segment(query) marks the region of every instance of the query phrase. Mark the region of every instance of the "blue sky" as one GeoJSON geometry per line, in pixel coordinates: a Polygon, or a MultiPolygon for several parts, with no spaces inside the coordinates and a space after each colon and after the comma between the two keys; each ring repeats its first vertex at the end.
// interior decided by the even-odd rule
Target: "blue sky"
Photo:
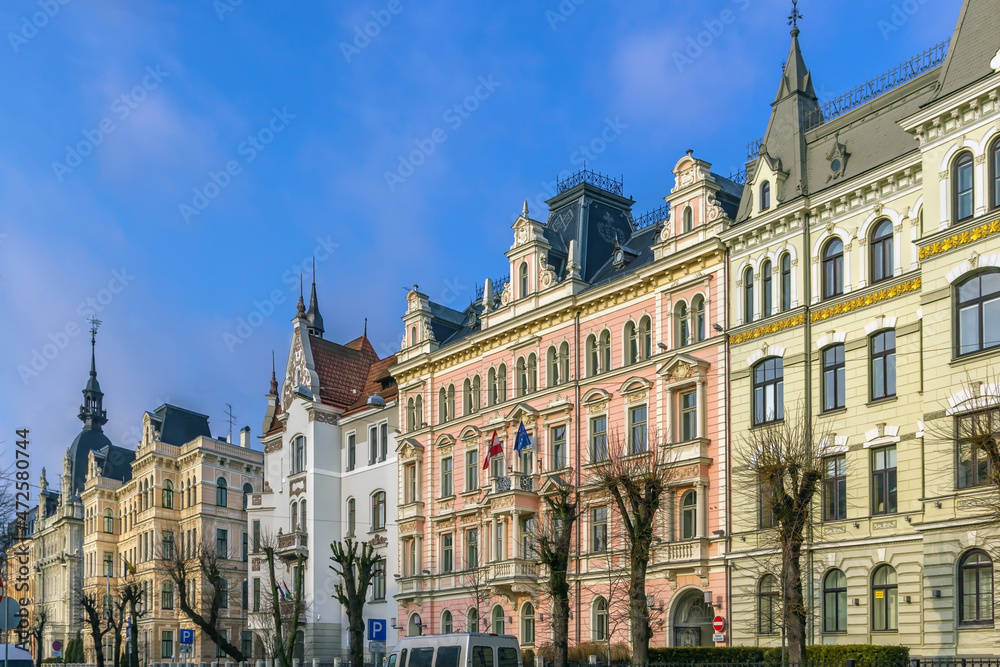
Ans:
{"type": "MultiPolygon", "coordinates": [[[[97,362],[110,420],[106,430],[116,444],[135,447],[143,412],[167,401],[210,415],[214,432],[225,430],[225,403],[233,404],[238,423],[259,432],[273,349],[281,366],[288,344],[300,270],[316,252],[320,300],[329,338],[342,342],[360,335],[366,316],[372,342],[383,356],[398,348],[406,286],[416,283],[433,298],[462,308],[485,277],[504,275],[513,219],[523,200],[544,201],[557,174],[587,167],[623,177],[637,214],[660,205],[673,183],[671,168],[688,147],[725,175],[742,167],[746,142],[763,134],[788,44],[789,2],[766,0],[472,3],[413,0],[284,3],[231,0],[7,0],[0,9],[0,86],[7,130],[0,134],[0,323],[5,362],[0,368],[0,449],[8,450],[18,426],[32,428],[33,480],[45,464],[53,481],[80,424],[76,417],[90,361],[85,318],[94,311],[102,321],[97,362]]],[[[830,99],[952,35],[960,0],[802,0],[801,44],[821,99],[830,99]]]]}

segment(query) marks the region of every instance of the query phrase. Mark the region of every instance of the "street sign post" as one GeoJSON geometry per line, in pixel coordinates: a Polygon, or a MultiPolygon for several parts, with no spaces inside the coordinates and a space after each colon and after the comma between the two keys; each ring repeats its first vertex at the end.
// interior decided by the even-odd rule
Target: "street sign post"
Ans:
{"type": "Polygon", "coordinates": [[[193,629],[181,629],[179,633],[179,643],[182,645],[192,645],[194,640],[194,633],[193,629]]]}
{"type": "Polygon", "coordinates": [[[57,658],[62,657],[62,644],[60,640],[56,640],[52,642],[52,656],[50,657],[57,658]]]}
{"type": "Polygon", "coordinates": [[[3,598],[0,602],[0,630],[9,631],[16,630],[20,623],[20,607],[16,601],[12,598],[3,598]]]}
{"type": "Polygon", "coordinates": [[[725,618],[721,616],[716,616],[713,620],[713,628],[716,633],[722,633],[725,628],[725,618]]]}
{"type": "Polygon", "coordinates": [[[386,649],[386,641],[369,641],[369,652],[374,654],[378,653],[379,654],[385,653],[386,649]]]}
{"type": "Polygon", "coordinates": [[[387,638],[387,623],[385,619],[369,619],[368,624],[368,640],[375,642],[380,642],[384,645],[387,638]]]}

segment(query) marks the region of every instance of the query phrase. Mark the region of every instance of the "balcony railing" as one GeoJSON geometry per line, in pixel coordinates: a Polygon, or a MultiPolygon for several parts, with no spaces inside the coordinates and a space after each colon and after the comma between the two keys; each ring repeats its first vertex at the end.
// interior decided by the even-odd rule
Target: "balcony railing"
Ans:
{"type": "Polygon", "coordinates": [[[490,581],[525,578],[526,579],[536,579],[539,575],[539,567],[536,562],[526,560],[514,559],[489,564],[488,577],[490,581]]]}
{"type": "Polygon", "coordinates": [[[623,195],[623,179],[618,179],[585,169],[569,176],[564,180],[557,180],[557,188],[559,193],[563,193],[580,184],[586,183],[611,193],[621,196],[623,195]]]}
{"type": "Polygon", "coordinates": [[[534,483],[533,479],[530,475],[523,473],[513,473],[509,476],[499,477],[494,480],[494,487],[495,493],[503,493],[515,490],[526,491],[530,492],[534,491],[534,483]]]}
{"type": "Polygon", "coordinates": [[[279,534],[277,537],[277,547],[276,552],[281,555],[293,554],[300,551],[304,552],[308,551],[308,534],[303,531],[297,531],[287,534],[279,534]]]}
{"type": "Polygon", "coordinates": [[[670,206],[667,204],[663,206],[645,213],[634,219],[634,228],[637,230],[669,220],[670,214],[670,206]]]}

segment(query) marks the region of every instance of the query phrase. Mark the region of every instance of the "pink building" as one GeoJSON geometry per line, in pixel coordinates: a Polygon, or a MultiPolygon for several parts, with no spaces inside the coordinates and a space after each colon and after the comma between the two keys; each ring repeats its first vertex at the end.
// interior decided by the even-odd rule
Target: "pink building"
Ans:
{"type": "Polygon", "coordinates": [[[410,635],[474,630],[517,635],[524,649],[550,643],[550,607],[532,545],[545,505],[541,498],[554,484],[573,484],[581,492],[581,515],[576,527],[571,560],[570,643],[628,641],[626,559],[620,516],[590,482],[593,471],[618,452],[660,447],[676,469],[669,495],[658,516],[657,539],[647,581],[655,646],[713,645],[711,618],[728,612],[724,546],[726,506],[725,371],[725,249],[718,236],[738,204],[742,186],[716,174],[689,153],[674,166],[675,183],[665,207],[636,219],[620,182],[584,170],[561,183],[544,223],[531,217],[526,206],[513,226],[509,279],[486,283],[478,301],[462,312],[432,302],[415,288],[407,295],[406,332],[393,374],[399,383],[402,433],[399,442],[399,625],[410,635]],[[483,466],[494,430],[503,444],[503,454],[483,466]],[[515,436],[523,421],[532,446],[515,454],[515,436]]]}

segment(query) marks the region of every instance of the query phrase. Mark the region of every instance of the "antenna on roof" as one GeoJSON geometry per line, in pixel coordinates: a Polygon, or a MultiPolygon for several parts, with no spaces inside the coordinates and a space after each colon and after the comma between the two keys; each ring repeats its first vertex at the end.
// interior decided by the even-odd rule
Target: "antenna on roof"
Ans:
{"type": "Polygon", "coordinates": [[[226,402],[227,412],[227,421],[229,425],[228,438],[227,442],[232,443],[232,431],[236,420],[236,416],[232,413],[232,405],[227,403],[226,402]]]}

